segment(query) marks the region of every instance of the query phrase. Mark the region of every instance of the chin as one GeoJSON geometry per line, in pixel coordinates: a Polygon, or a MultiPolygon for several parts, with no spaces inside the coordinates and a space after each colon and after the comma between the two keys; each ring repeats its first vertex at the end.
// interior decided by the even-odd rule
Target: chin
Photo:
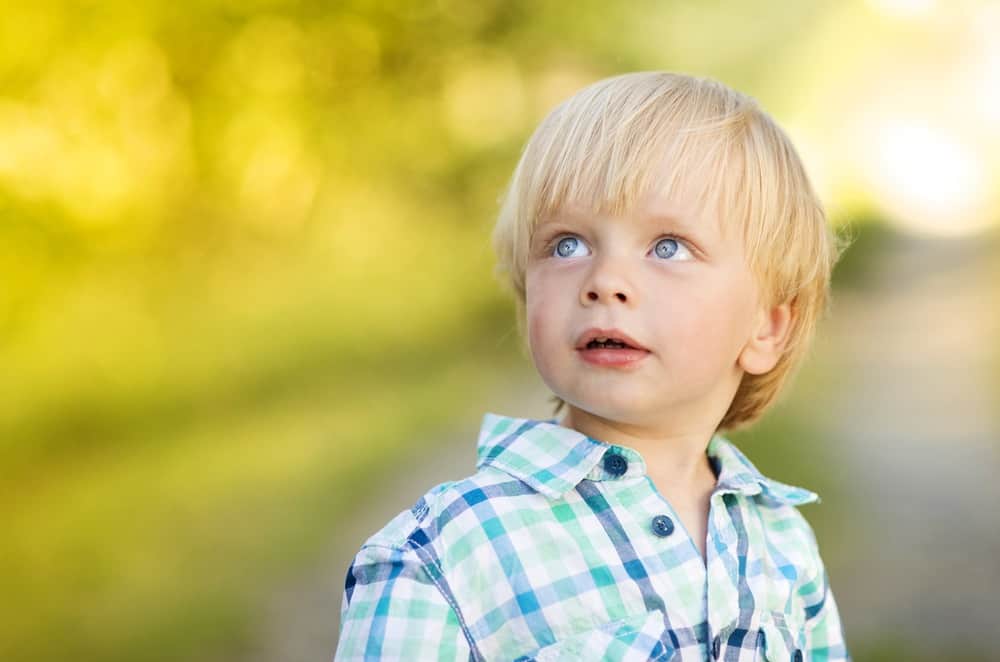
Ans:
{"type": "Polygon", "coordinates": [[[577,409],[597,417],[607,420],[619,422],[634,422],[641,419],[644,410],[636,400],[622,396],[611,399],[607,397],[595,397],[579,399],[562,397],[566,402],[577,409]]]}

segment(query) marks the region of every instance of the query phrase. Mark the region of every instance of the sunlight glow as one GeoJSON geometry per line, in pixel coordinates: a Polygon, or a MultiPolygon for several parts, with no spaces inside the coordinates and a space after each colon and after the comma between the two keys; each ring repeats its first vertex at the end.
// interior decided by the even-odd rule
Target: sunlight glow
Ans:
{"type": "Polygon", "coordinates": [[[926,15],[932,12],[937,4],[935,0],[868,0],[868,5],[881,14],[896,17],[917,17],[926,15]]]}
{"type": "Polygon", "coordinates": [[[917,121],[895,120],[879,125],[875,131],[874,148],[868,175],[877,195],[899,221],[911,229],[927,233],[957,235],[977,231],[990,223],[987,167],[979,153],[950,133],[917,121]]]}

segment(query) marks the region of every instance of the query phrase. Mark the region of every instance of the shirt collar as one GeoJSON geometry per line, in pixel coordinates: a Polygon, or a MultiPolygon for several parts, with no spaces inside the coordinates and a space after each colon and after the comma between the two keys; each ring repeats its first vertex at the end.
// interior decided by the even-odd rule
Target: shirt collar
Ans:
{"type": "MultiPolygon", "coordinates": [[[[477,468],[490,465],[520,480],[550,498],[558,498],[570,491],[584,478],[595,480],[613,480],[646,474],[645,461],[637,451],[629,447],[602,442],[570,428],[559,425],[556,419],[538,419],[518,418],[487,412],[483,418],[477,446],[477,468]],[[617,452],[627,459],[627,471],[621,475],[613,475],[605,469],[602,460],[607,452],[617,452]]],[[[718,470],[717,491],[737,492],[748,496],[763,494],[783,504],[794,505],[820,501],[820,497],[814,492],[774,480],[763,475],[734,444],[720,435],[714,434],[705,451],[718,470]]]]}

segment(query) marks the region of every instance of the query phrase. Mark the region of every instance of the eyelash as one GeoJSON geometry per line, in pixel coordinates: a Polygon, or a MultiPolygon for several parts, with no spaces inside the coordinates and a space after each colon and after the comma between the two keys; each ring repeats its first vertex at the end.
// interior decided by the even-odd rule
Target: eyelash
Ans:
{"type": "MultiPolygon", "coordinates": [[[[542,249],[545,256],[550,257],[554,257],[553,252],[555,248],[562,239],[569,237],[573,237],[580,238],[578,234],[562,232],[555,235],[550,239],[546,243],[542,249]]],[[[692,256],[696,256],[698,252],[690,243],[682,237],[678,235],[668,233],[658,237],[654,243],[654,247],[661,239],[670,239],[675,241],[684,246],[690,252],[692,256]]]]}

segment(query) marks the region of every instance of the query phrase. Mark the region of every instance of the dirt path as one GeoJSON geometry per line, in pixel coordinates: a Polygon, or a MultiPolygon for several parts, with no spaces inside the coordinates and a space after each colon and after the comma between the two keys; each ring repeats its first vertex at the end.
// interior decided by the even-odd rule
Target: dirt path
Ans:
{"type": "Polygon", "coordinates": [[[874,283],[861,294],[842,294],[837,301],[830,336],[845,382],[836,392],[832,410],[841,413],[832,436],[842,444],[854,500],[856,530],[843,531],[856,539],[848,559],[841,559],[838,599],[851,640],[884,639],[887,633],[910,641],[930,659],[958,659],[957,651],[991,660],[1000,646],[1000,630],[996,626],[1000,602],[1000,484],[1000,371],[996,358],[1000,335],[1000,248],[995,241],[972,238],[954,242],[937,239],[907,241],[883,256],[874,283]]]}

